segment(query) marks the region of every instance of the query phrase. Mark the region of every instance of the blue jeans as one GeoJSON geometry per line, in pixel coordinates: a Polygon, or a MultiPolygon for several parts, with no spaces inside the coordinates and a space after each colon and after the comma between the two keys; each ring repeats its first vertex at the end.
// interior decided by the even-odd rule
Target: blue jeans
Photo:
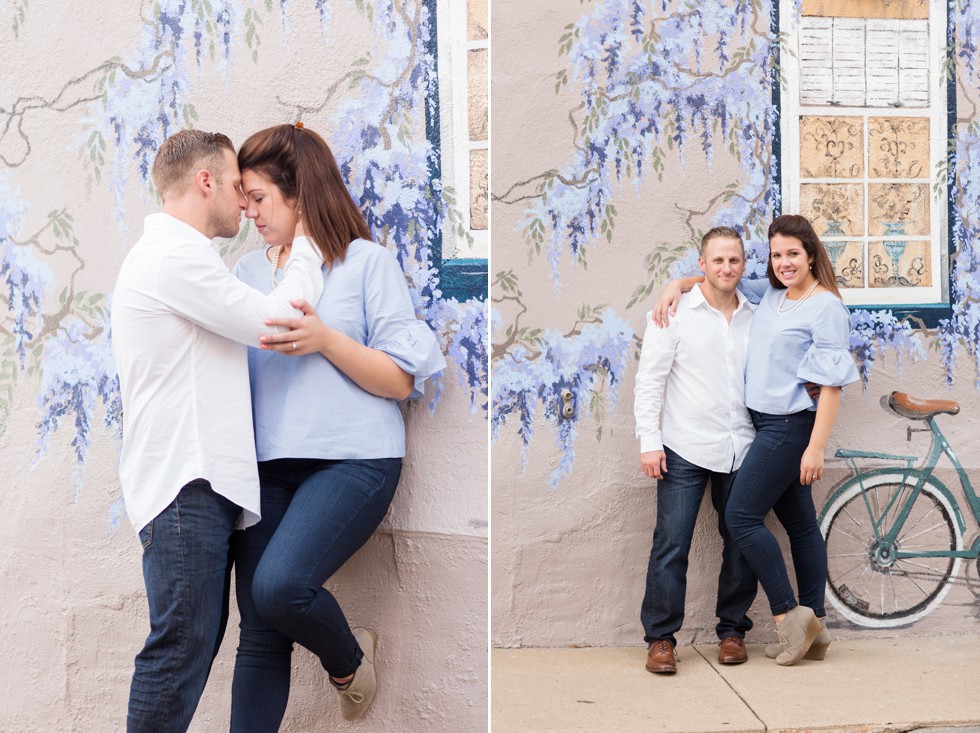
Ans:
{"type": "Polygon", "coordinates": [[[143,550],[143,571],[148,600],[151,630],[143,648],[136,658],[129,703],[127,726],[128,733],[182,733],[188,729],[219,647],[227,621],[230,578],[230,543],[241,508],[213,491],[208,481],[197,479],[184,486],[171,504],[139,532],[143,550]]]}
{"type": "Polygon", "coordinates": [[[772,615],[785,613],[798,604],[789,580],[781,549],[773,534],[763,523],[766,515],[771,508],[789,536],[799,595],[799,603],[812,609],[819,616],[825,616],[824,596],[827,573],[826,549],[818,526],[811,487],[800,484],[800,461],[810,439],[815,417],[815,412],[804,411],[789,415],[771,415],[750,410],[757,434],[734,482],[726,514],[726,521],[737,544],[759,579],[768,598],[772,615]]]}
{"type": "Polygon", "coordinates": [[[328,674],[339,679],[355,672],[363,656],[339,603],[322,585],[369,539],[381,522],[393,498],[401,470],[401,458],[359,460],[281,459],[259,463],[262,521],[235,535],[234,548],[237,599],[241,617],[240,640],[233,679],[231,729],[234,733],[277,732],[288,701],[292,644],[296,641],[317,655],[328,674]]]}
{"type": "Polygon", "coordinates": [[[723,520],[730,490],[735,474],[714,472],[688,462],[670,448],[664,447],[668,470],[658,482],[657,495],[657,518],[648,567],[645,594],[641,610],[645,642],[666,639],[676,646],[675,633],[681,628],[684,617],[688,558],[696,521],[706,486],[710,478],[712,503],[718,514],[718,527],[724,543],[721,570],[719,575],[716,610],[718,621],[716,632],[721,639],[731,636],[743,637],[753,624],[746,615],[756,596],[757,581],[746,561],[737,550],[723,520]]]}

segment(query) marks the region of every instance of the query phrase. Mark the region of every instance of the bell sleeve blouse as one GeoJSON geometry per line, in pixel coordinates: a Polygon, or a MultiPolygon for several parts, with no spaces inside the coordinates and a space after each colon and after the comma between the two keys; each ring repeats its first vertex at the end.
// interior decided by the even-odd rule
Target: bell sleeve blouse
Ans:
{"type": "Polygon", "coordinates": [[[849,350],[849,316],[846,306],[833,293],[825,292],[814,295],[794,306],[794,301],[786,301],[782,314],[778,311],[786,291],[768,288],[757,309],[750,330],[746,363],[746,406],[762,413],[784,415],[817,408],[814,400],[807,394],[804,383],[809,381],[822,386],[842,387],[857,380],[859,375],[849,350]]]}
{"type": "MultiPolygon", "coordinates": [[[[380,397],[365,391],[321,354],[290,356],[249,347],[248,354],[257,458],[261,461],[285,458],[356,459],[399,457],[405,456],[405,435],[402,414],[397,400],[380,397]]],[[[386,353],[405,371],[414,376],[414,387],[410,397],[421,397],[425,380],[445,368],[445,361],[435,335],[426,323],[417,319],[404,275],[395,257],[382,246],[365,240],[351,242],[344,260],[323,268],[324,290],[315,307],[321,321],[360,343],[386,353]]],[[[244,255],[235,266],[234,273],[245,282],[263,291],[271,290],[272,266],[263,250],[244,255]]]]}

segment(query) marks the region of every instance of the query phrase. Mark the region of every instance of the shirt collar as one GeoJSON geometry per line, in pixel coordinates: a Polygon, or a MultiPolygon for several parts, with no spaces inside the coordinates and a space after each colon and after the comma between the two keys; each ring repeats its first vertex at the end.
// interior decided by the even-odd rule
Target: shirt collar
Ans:
{"type": "MultiPolygon", "coordinates": [[[[689,294],[691,301],[691,308],[702,306],[711,307],[704,296],[700,283],[696,283],[689,294]]],[[[733,313],[737,313],[745,307],[751,310],[753,306],[746,297],[740,290],[736,289],[737,306],[733,313]]]]}
{"type": "Polygon", "coordinates": [[[198,243],[211,246],[211,240],[192,226],[164,212],[158,212],[146,216],[144,222],[144,231],[162,231],[198,243]]]}

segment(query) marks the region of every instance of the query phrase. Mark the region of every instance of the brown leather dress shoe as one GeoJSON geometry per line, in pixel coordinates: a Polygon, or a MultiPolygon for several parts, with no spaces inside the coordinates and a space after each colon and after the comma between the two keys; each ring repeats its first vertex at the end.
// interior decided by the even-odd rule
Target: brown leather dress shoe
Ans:
{"type": "Polygon", "coordinates": [[[748,657],[743,638],[731,636],[723,639],[720,644],[718,658],[719,663],[732,665],[739,664],[746,662],[748,657]]]}
{"type": "Polygon", "coordinates": [[[656,640],[650,643],[648,650],[648,655],[646,663],[646,669],[650,672],[654,673],[671,674],[677,672],[676,661],[676,653],[673,646],[669,640],[656,640]]]}

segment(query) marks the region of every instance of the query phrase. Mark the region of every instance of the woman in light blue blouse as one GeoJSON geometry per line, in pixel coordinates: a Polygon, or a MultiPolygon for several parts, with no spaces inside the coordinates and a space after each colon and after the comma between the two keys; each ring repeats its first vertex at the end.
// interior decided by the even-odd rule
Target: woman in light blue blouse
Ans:
{"type": "MultiPolygon", "coordinates": [[[[769,282],[754,314],[747,345],[745,397],[757,434],[733,484],[724,517],[736,543],[761,582],[775,620],[778,642],[765,650],[782,665],[792,665],[804,657],[822,660],[831,641],[825,625],[824,595],[827,569],[826,549],[818,526],[810,485],[822,477],[825,447],[838,411],[843,386],[859,378],[849,350],[849,318],[838,289],[829,257],[809,221],[800,215],[785,215],[775,218],[768,231],[770,251],[767,273],[769,282]],[[788,533],[800,600],[794,594],[778,542],[763,522],[771,508],[788,533]],[[804,385],[809,381],[821,387],[816,406],[804,385]]],[[[691,284],[681,280],[662,295],[657,309],[662,312],[674,298],[675,291],[691,284]]]]}
{"type": "Polygon", "coordinates": [[[392,254],[372,241],[362,214],[349,195],[329,147],[317,134],[298,125],[281,125],[258,132],[245,141],[238,155],[250,217],[270,247],[242,257],[234,270],[240,279],[266,293],[274,287],[296,237],[308,236],[324,256],[324,292],[316,307],[299,300],[302,317],[268,322],[281,330],[263,337],[262,347],[248,349],[254,425],[261,486],[261,522],[237,534],[233,550],[241,631],[234,675],[231,731],[278,731],[288,698],[292,644],[297,641],[317,655],[338,693],[342,715],[351,721],[364,715],[378,685],[373,657],[378,636],[371,630],[350,627],[335,597],[322,586],[377,529],[393,498],[405,452],[405,435],[399,400],[421,396],[425,380],[446,365],[432,330],[417,319],[403,273],[392,254]]]}

